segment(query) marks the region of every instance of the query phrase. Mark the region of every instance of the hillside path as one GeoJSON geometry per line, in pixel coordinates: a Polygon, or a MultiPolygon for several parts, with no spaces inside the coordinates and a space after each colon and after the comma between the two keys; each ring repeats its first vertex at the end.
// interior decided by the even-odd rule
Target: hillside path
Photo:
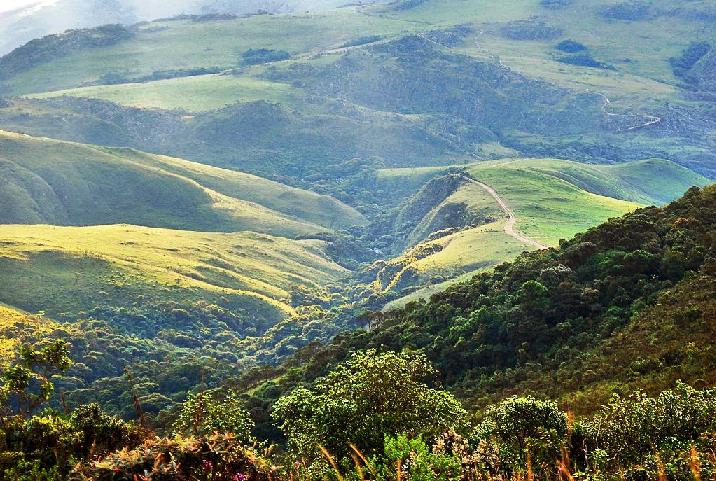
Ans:
{"type": "Polygon", "coordinates": [[[523,243],[537,248],[538,249],[547,249],[550,247],[541,243],[536,240],[526,236],[518,231],[515,226],[517,220],[513,210],[501,196],[490,186],[482,182],[476,180],[472,180],[489,193],[496,201],[500,207],[507,215],[508,219],[504,227],[504,232],[508,235],[523,243]]]}

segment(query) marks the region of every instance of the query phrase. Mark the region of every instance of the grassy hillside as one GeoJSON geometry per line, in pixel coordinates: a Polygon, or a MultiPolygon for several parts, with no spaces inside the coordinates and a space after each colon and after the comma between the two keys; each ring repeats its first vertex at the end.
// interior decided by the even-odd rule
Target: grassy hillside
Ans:
{"type": "MultiPolygon", "coordinates": [[[[704,186],[710,183],[708,179],[672,162],[656,159],[609,165],[593,165],[554,159],[506,159],[495,161],[473,163],[466,167],[467,172],[474,178],[492,186],[514,207],[517,217],[532,225],[524,225],[528,232],[536,233],[536,237],[554,243],[561,237],[568,237],[611,216],[620,215],[639,204],[646,205],[652,204],[659,205],[673,200],[692,186],[704,186]],[[576,222],[573,228],[568,227],[572,222],[576,222]]],[[[410,169],[385,169],[380,171],[379,179],[380,185],[417,185],[446,171],[445,167],[410,169]]]]}
{"type": "Polygon", "coordinates": [[[414,30],[415,26],[408,22],[358,14],[354,8],[345,8],[333,13],[296,15],[266,15],[211,22],[196,22],[188,19],[160,21],[139,26],[132,37],[108,48],[79,52],[37,65],[33,68],[14,77],[8,84],[12,95],[65,89],[96,81],[104,75],[113,74],[140,77],[157,72],[199,67],[227,69],[242,66],[241,54],[252,48],[265,48],[285,51],[294,56],[331,48],[361,36],[414,30]]]}
{"type": "Polygon", "coordinates": [[[556,245],[560,239],[568,238],[611,217],[619,216],[636,208],[637,204],[592,193],[564,180],[525,167],[528,163],[521,165],[511,165],[509,160],[492,163],[478,164],[471,167],[467,170],[474,178],[491,186],[511,205],[517,218],[517,227],[521,232],[546,244],[556,245]]]}
{"type": "Polygon", "coordinates": [[[147,305],[172,300],[186,304],[200,299],[220,301],[224,297],[228,303],[256,318],[266,317],[261,323],[279,318],[291,312],[290,293],[296,287],[315,288],[337,280],[346,274],[346,270],[326,259],[321,241],[296,241],[253,233],[202,233],[122,225],[85,227],[70,227],[6,225],[0,227],[0,276],[14,280],[0,292],[0,301],[33,312],[44,311],[54,316],[77,318],[97,307],[117,307],[134,305],[139,298],[147,305]]]}
{"type": "MultiPolygon", "coordinates": [[[[398,193],[417,189],[418,184],[425,183],[417,194],[405,201],[397,218],[397,239],[405,239],[411,248],[391,259],[371,266],[361,279],[371,279],[374,290],[385,296],[389,308],[399,307],[410,301],[429,297],[455,283],[517,257],[523,251],[534,250],[535,246],[507,234],[504,227],[508,217],[495,200],[482,186],[463,177],[461,182],[451,184],[445,180],[459,174],[445,174],[452,171],[460,173],[461,167],[444,168],[382,169],[378,177],[378,187],[398,193]],[[408,230],[399,228],[403,224],[409,226],[408,230]]],[[[491,186],[514,212],[516,232],[547,245],[556,246],[558,242],[592,226],[631,211],[642,205],[660,204],[672,200],[692,186],[703,186],[709,183],[707,179],[671,162],[660,160],[640,161],[614,165],[591,165],[552,159],[508,159],[471,164],[463,169],[470,177],[491,186]]]]}
{"type": "Polygon", "coordinates": [[[468,228],[421,243],[397,257],[372,266],[369,271],[377,279],[372,285],[376,291],[397,299],[388,303],[385,308],[394,308],[421,297],[428,298],[432,293],[441,291],[465,276],[488,270],[503,262],[515,258],[523,251],[535,249],[511,237],[504,232],[505,221],[501,220],[476,227],[468,228]]]}
{"type": "Polygon", "coordinates": [[[624,394],[638,387],[652,393],[670,388],[676,379],[705,387],[714,385],[714,361],[712,341],[714,333],[714,264],[712,234],[716,217],[716,185],[692,189],[682,198],[663,208],[649,207],[609,221],[560,244],[559,248],[527,253],[489,273],[485,273],[433,296],[429,301],[417,302],[375,318],[370,330],[345,334],[326,347],[308,349],[282,368],[257,372],[236,381],[239,386],[252,386],[245,394],[251,405],[267,407],[284,392],[315,379],[358,350],[371,349],[385,350],[421,349],[440,370],[445,385],[475,411],[512,394],[534,394],[560,399],[565,408],[577,409],[579,414],[592,413],[614,393],[624,394]]]}
{"type": "Polygon", "coordinates": [[[598,88],[621,100],[633,95],[645,102],[654,96],[664,98],[675,93],[672,85],[675,80],[667,59],[680,53],[697,35],[699,40],[714,42],[716,35],[709,26],[714,10],[709,2],[696,0],[680,5],[668,0],[648,1],[648,9],[638,18],[630,18],[610,9],[616,5],[630,3],[599,0],[582,0],[559,3],[551,7],[535,0],[522,0],[497,4],[488,0],[473,2],[458,0],[428,0],[410,8],[386,12],[387,17],[422,22],[428,22],[436,25],[474,23],[480,24],[481,28],[461,45],[469,54],[481,57],[498,54],[505,64],[521,72],[575,87],[598,88]],[[559,61],[568,55],[554,47],[562,39],[570,39],[585,45],[588,54],[611,68],[586,68],[559,61]]]}
{"type": "Polygon", "coordinates": [[[71,344],[75,367],[57,383],[71,404],[100,401],[107,410],[128,418],[133,416],[132,391],[140,394],[145,412],[152,417],[184,400],[187,392],[201,382],[215,383],[244,366],[257,364],[258,351],[269,360],[287,354],[313,339],[325,339],[339,327],[305,315],[300,296],[321,298],[329,287],[342,281],[350,272],[327,259],[325,242],[314,240],[293,240],[249,232],[233,233],[207,233],[122,225],[63,227],[40,225],[0,225],[0,278],[7,280],[0,291],[0,363],[11,359],[18,342],[60,337],[71,344]],[[287,325],[291,333],[278,336],[273,331],[287,325]],[[124,369],[132,372],[133,384],[128,381],[124,369]]]}
{"type": "Polygon", "coordinates": [[[333,227],[363,222],[360,214],[334,200],[244,174],[203,166],[178,159],[153,156],[125,150],[116,150],[0,132],[0,159],[5,187],[0,194],[6,207],[0,215],[0,223],[47,223],[73,225],[128,223],[159,227],[224,231],[250,230],[292,236],[311,234],[333,227]]]}
{"type": "Polygon", "coordinates": [[[206,75],[179,78],[142,83],[129,83],[117,85],[103,85],[56,91],[28,96],[32,98],[49,98],[61,96],[81,97],[105,100],[132,107],[166,109],[179,109],[191,112],[198,112],[215,110],[233,103],[263,100],[282,103],[290,103],[293,91],[290,85],[247,77],[238,77],[230,75],[206,75]]]}
{"type": "MultiPolygon", "coordinates": [[[[339,9],[318,14],[262,15],[245,18],[198,21],[188,19],[162,20],[132,27],[132,36],[112,45],[81,50],[40,62],[4,81],[4,96],[31,94],[45,98],[66,94],[110,100],[121,105],[169,109],[183,108],[203,116],[194,120],[178,114],[169,122],[141,127],[137,112],[110,115],[102,103],[85,104],[78,119],[76,106],[59,113],[67,122],[49,126],[33,107],[26,107],[21,115],[3,119],[4,125],[37,134],[92,143],[128,146],[247,171],[303,186],[309,177],[326,192],[354,202],[335,176],[312,164],[344,167],[348,160],[381,158],[388,167],[443,165],[457,158],[495,158],[507,156],[551,157],[601,163],[663,157],[714,177],[714,124],[708,103],[693,95],[684,75],[674,73],[674,63],[693,43],[716,44],[716,35],[710,27],[714,6],[699,0],[676,6],[672,0],[653,0],[632,19],[619,1],[583,0],[554,4],[531,0],[508,2],[448,0],[427,0],[339,9]],[[277,102],[290,111],[289,118],[277,113],[257,132],[238,121],[236,110],[215,115],[210,110],[256,100],[277,102]],[[247,64],[244,54],[252,48],[280,54],[258,65],[247,64]],[[92,127],[101,123],[103,140],[92,127]],[[146,135],[127,135],[137,128],[146,135]]],[[[709,54],[697,66],[708,65],[709,54]]]]}
{"type": "Polygon", "coordinates": [[[714,7],[703,1],[691,1],[680,9],[674,9],[673,2],[662,0],[650,3],[648,15],[638,19],[628,19],[610,14],[608,8],[614,4],[603,0],[584,0],[566,3],[560,8],[548,8],[536,0],[523,0],[507,3],[497,3],[486,0],[471,2],[459,0],[428,0],[403,7],[345,8],[321,14],[301,15],[258,16],[232,20],[196,22],[187,19],[156,22],[137,27],[132,36],[115,45],[89,52],[79,52],[38,65],[10,82],[12,93],[53,91],[68,87],[77,87],[109,74],[139,77],[157,72],[202,67],[232,68],[241,65],[240,54],[250,48],[267,48],[286,51],[295,56],[326,51],[362,37],[398,35],[413,31],[428,31],[453,25],[476,24],[482,27],[458,45],[467,53],[480,57],[499,55],[506,64],[522,72],[574,87],[602,89],[618,100],[633,95],[646,101],[652,96],[667,98],[676,93],[671,84],[675,81],[668,59],[676,56],[694,40],[694,32],[700,32],[698,40],[713,43],[716,37],[707,26],[714,7]],[[562,39],[570,39],[586,46],[588,54],[613,69],[585,68],[560,61],[566,56],[554,46],[562,39]]]}

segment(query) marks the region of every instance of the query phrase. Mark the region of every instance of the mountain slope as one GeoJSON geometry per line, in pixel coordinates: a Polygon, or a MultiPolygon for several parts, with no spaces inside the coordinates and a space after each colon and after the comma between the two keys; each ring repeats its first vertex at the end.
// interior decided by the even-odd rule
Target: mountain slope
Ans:
{"type": "Polygon", "coordinates": [[[645,205],[672,200],[692,186],[703,186],[709,183],[707,179],[674,163],[662,160],[650,160],[611,165],[589,165],[554,159],[506,159],[500,161],[480,162],[461,169],[457,167],[445,169],[386,169],[381,171],[382,179],[379,184],[395,185],[396,190],[428,180],[418,192],[406,200],[396,218],[395,240],[402,249],[406,245],[411,248],[388,260],[377,262],[360,275],[360,279],[372,285],[374,290],[383,295],[389,309],[441,291],[458,281],[512,259],[525,250],[534,250],[539,243],[554,245],[582,230],[645,205]],[[500,206],[487,189],[491,188],[504,204],[500,206]],[[508,228],[509,212],[514,225],[508,228]]]}
{"type": "Polygon", "coordinates": [[[552,396],[567,402],[588,400],[580,406],[580,413],[590,412],[614,393],[641,387],[655,393],[668,388],[677,376],[688,382],[710,387],[715,381],[712,339],[714,332],[713,301],[716,297],[714,226],[716,222],[716,185],[701,189],[691,188],[684,197],[663,208],[648,207],[609,221],[560,244],[559,248],[526,253],[513,262],[498,266],[493,273],[483,274],[424,301],[373,318],[370,329],[342,335],[328,346],[307,349],[281,369],[236,379],[238,386],[251,386],[246,396],[252,406],[265,406],[298,383],[308,383],[357,350],[372,348],[382,350],[422,349],[439,369],[447,386],[476,410],[504,396],[530,392],[552,396]]]}
{"type": "Polygon", "coordinates": [[[35,4],[0,14],[0,55],[5,53],[30,40],[50,34],[58,34],[68,29],[89,28],[107,24],[128,24],[184,14],[203,15],[210,18],[230,18],[230,15],[246,15],[260,12],[275,13],[300,12],[332,9],[343,5],[342,1],[330,0],[175,0],[169,2],[158,0],[143,1],[135,0],[64,0],[46,1],[38,0],[35,4]]]}
{"type": "Polygon", "coordinates": [[[229,231],[250,230],[292,236],[305,235],[325,230],[319,223],[329,228],[362,223],[363,219],[357,212],[330,198],[291,188],[246,174],[207,167],[185,161],[124,150],[116,150],[0,132],[0,158],[5,188],[0,192],[5,207],[0,215],[1,223],[46,223],[74,225],[125,223],[185,229],[229,231]]]}
{"type": "Polygon", "coordinates": [[[311,289],[336,281],[347,274],[347,270],[326,259],[323,241],[297,241],[253,233],[203,233],[122,225],[75,227],[1,225],[0,230],[0,276],[15,280],[0,293],[0,302],[34,312],[45,311],[56,317],[79,318],[82,313],[101,307],[115,308],[132,305],[138,297],[144,299],[144,309],[150,309],[151,304],[171,300],[187,304],[200,299],[219,301],[222,297],[239,312],[243,311],[264,325],[291,313],[290,292],[298,286],[311,289]]]}

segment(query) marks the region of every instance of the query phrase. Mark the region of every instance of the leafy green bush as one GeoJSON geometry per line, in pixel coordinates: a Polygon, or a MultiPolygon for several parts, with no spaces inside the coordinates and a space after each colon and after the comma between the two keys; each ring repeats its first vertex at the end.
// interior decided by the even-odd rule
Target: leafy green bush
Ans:
{"type": "Polygon", "coordinates": [[[341,459],[349,453],[349,443],[353,443],[370,454],[382,448],[384,435],[406,434],[411,437],[436,435],[448,428],[464,426],[466,413],[457,400],[447,392],[432,388],[428,384],[435,380],[437,373],[422,353],[380,353],[370,350],[355,354],[324,377],[316,380],[311,388],[299,388],[278,400],[274,406],[272,415],[286,435],[292,448],[301,454],[315,454],[317,445],[321,445],[341,459]]]}
{"type": "Polygon", "coordinates": [[[220,397],[217,393],[191,393],[183,404],[180,415],[174,425],[175,431],[182,434],[205,435],[216,433],[231,434],[240,441],[247,443],[252,441],[251,433],[254,425],[248,412],[244,409],[243,404],[235,392],[231,391],[220,397]]]}
{"type": "Polygon", "coordinates": [[[443,481],[460,480],[462,473],[460,459],[450,453],[436,452],[427,445],[421,436],[412,439],[402,434],[395,436],[385,436],[383,460],[378,469],[384,479],[390,479],[395,475],[397,470],[404,474],[406,478],[412,481],[443,481]]]}
{"type": "Polygon", "coordinates": [[[645,462],[656,452],[678,449],[688,451],[691,444],[695,444],[707,433],[716,431],[716,390],[697,390],[679,381],[673,390],[664,391],[656,397],[649,397],[639,391],[627,397],[614,396],[609,404],[603,407],[585,426],[586,437],[592,448],[604,450],[607,456],[606,460],[611,468],[628,467],[645,462]]]}
{"type": "Polygon", "coordinates": [[[253,65],[272,62],[287,60],[290,58],[289,52],[282,50],[277,50],[262,48],[256,49],[249,49],[242,54],[242,63],[245,65],[253,65]]]}
{"type": "Polygon", "coordinates": [[[560,457],[560,450],[564,446],[568,432],[567,414],[560,410],[555,402],[536,399],[530,396],[522,397],[513,396],[487,409],[485,417],[475,430],[474,437],[481,443],[498,442],[500,465],[491,466],[491,470],[509,475],[516,470],[524,469],[528,462],[528,458],[538,466],[554,466],[555,460],[560,457]]]}

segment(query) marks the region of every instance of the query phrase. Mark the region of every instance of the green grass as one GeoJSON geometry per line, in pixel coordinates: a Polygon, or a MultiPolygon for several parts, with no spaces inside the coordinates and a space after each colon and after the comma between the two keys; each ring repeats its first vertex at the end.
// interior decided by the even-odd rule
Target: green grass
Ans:
{"type": "Polygon", "coordinates": [[[109,47],[83,51],[36,67],[15,77],[8,84],[10,92],[15,95],[44,92],[79,87],[98,80],[103,74],[115,73],[137,77],[161,71],[203,67],[235,68],[240,66],[242,53],[251,48],[267,48],[287,51],[294,56],[315,53],[342,45],[346,41],[368,35],[400,34],[416,30],[420,27],[410,22],[360,14],[352,7],[322,14],[256,16],[228,21],[210,22],[193,22],[186,20],[156,22],[144,25],[134,38],[109,47]]]}
{"type": "Polygon", "coordinates": [[[471,176],[493,187],[498,193],[513,209],[517,218],[517,228],[522,233],[549,245],[556,245],[560,239],[570,238],[577,233],[599,224],[612,217],[620,216],[637,208],[639,204],[595,194],[582,189],[576,185],[533,167],[530,161],[519,161],[513,162],[508,160],[475,164],[468,169],[471,176]]]}
{"type": "Polygon", "coordinates": [[[394,309],[421,298],[427,299],[434,293],[441,292],[451,285],[478,273],[489,270],[500,263],[513,259],[523,252],[534,248],[526,245],[504,233],[504,221],[500,220],[489,224],[464,230],[420,244],[403,255],[391,260],[388,265],[401,267],[394,276],[392,282],[384,291],[389,291],[399,284],[406,273],[415,276],[409,284],[422,287],[385,305],[384,310],[394,309]],[[428,256],[416,256],[420,251],[435,249],[436,245],[440,250],[428,256]]]}
{"type": "Polygon", "coordinates": [[[326,258],[322,241],[308,240],[298,241],[249,232],[235,233],[206,233],[121,225],[82,227],[63,227],[40,225],[2,225],[0,229],[0,278],[11,280],[0,293],[0,302],[33,312],[45,311],[53,316],[90,310],[97,306],[130,306],[140,300],[145,303],[174,300],[185,305],[193,300],[227,298],[238,304],[268,316],[279,317],[293,312],[288,301],[292,289],[299,286],[311,289],[339,280],[347,274],[346,270],[326,258]]]}
{"type": "MultiPolygon", "coordinates": [[[[680,196],[691,186],[703,186],[711,183],[708,179],[672,162],[656,159],[612,165],[591,165],[555,159],[507,159],[469,164],[467,169],[471,176],[492,186],[514,209],[518,219],[517,228],[524,233],[553,246],[562,238],[567,238],[602,222],[610,217],[618,216],[644,204],[663,204],[680,196]]],[[[435,167],[420,169],[384,169],[379,172],[379,181],[388,185],[410,185],[420,183],[448,169],[435,167]]]]}
{"type": "Polygon", "coordinates": [[[193,230],[222,231],[250,230],[285,236],[305,236],[334,227],[364,222],[360,214],[334,199],[293,188],[243,173],[210,167],[178,159],[151,155],[129,150],[104,148],[32,137],[0,131],[0,175],[5,185],[0,194],[4,208],[0,218],[3,223],[46,223],[66,225],[84,225],[122,223],[193,230]]]}
{"type": "Polygon", "coordinates": [[[66,96],[106,100],[122,105],[143,108],[154,108],[170,110],[177,109],[193,112],[201,112],[215,110],[233,103],[266,100],[279,103],[289,103],[295,94],[290,85],[260,80],[248,77],[240,77],[228,75],[205,75],[142,83],[131,83],[115,85],[104,85],[57,91],[29,96],[33,98],[47,98],[66,96]]]}
{"type": "Polygon", "coordinates": [[[512,169],[520,169],[525,168],[562,179],[589,192],[613,198],[645,204],[664,204],[678,198],[691,186],[704,186],[710,183],[708,179],[672,162],[661,159],[652,159],[612,165],[592,165],[561,160],[541,159],[526,159],[524,160],[509,161],[506,166],[512,169]]]}

